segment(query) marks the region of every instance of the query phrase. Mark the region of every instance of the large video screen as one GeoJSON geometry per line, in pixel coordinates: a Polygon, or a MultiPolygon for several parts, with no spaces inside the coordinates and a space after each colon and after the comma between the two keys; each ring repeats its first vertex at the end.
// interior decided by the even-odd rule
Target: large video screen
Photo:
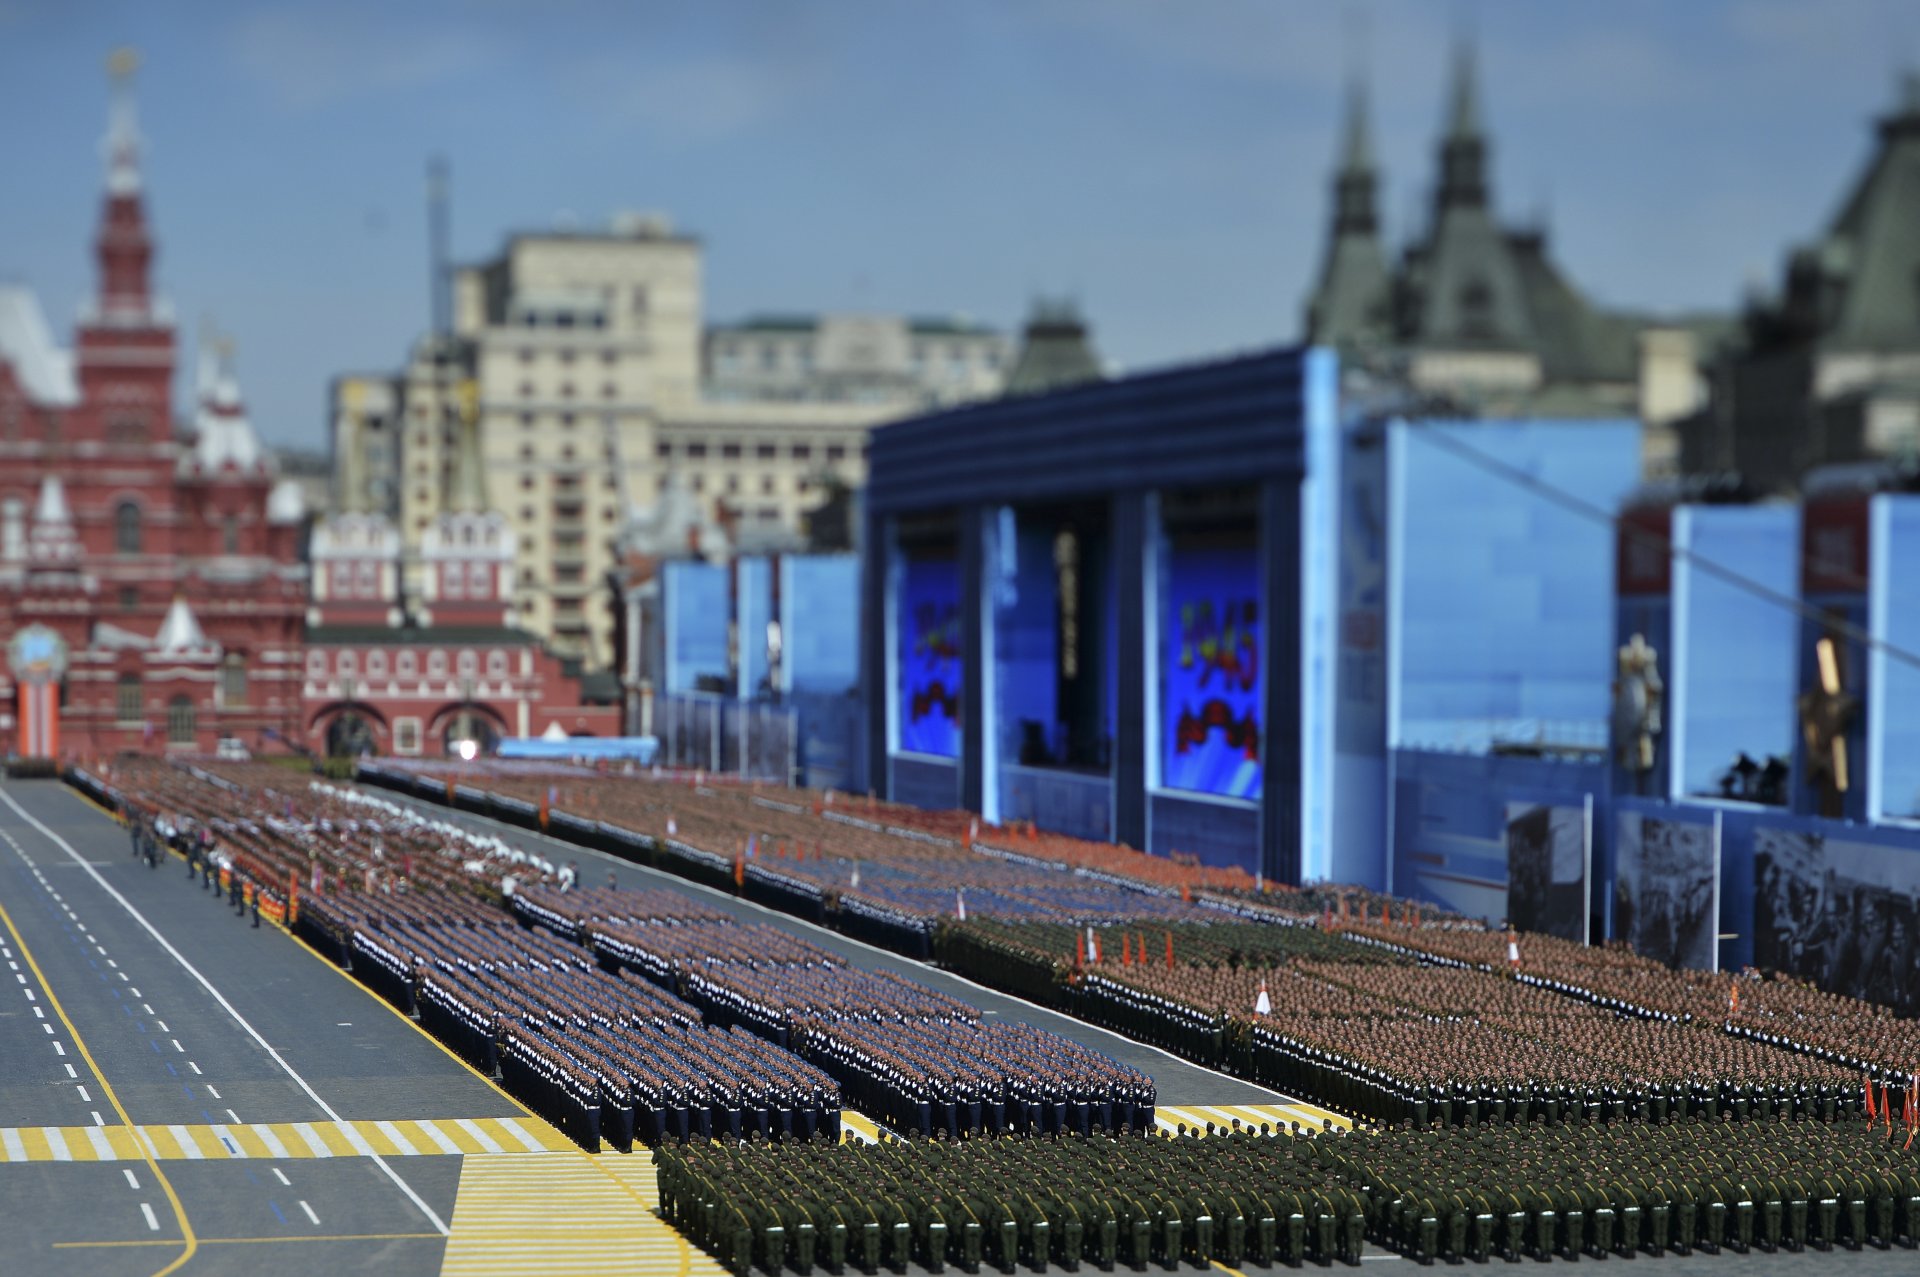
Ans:
{"type": "Polygon", "coordinates": [[[1253,800],[1261,794],[1264,678],[1261,657],[1258,547],[1250,541],[1243,545],[1173,545],[1169,550],[1163,594],[1162,706],[1162,784],[1167,788],[1253,800]]]}
{"type": "Polygon", "coordinates": [[[908,556],[903,563],[898,598],[898,747],[903,751],[952,758],[959,756],[962,679],[960,611],[960,574],[956,558],[908,556]]]}

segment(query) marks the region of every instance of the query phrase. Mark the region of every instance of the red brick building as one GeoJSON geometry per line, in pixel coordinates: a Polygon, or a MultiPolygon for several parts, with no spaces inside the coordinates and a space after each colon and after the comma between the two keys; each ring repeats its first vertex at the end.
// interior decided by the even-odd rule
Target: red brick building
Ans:
{"type": "MultiPolygon", "coordinates": [[[[57,635],[65,650],[58,747],[64,755],[99,756],[125,749],[205,752],[225,736],[268,750],[300,731],[300,650],[307,585],[299,547],[305,515],[297,488],[281,482],[252,429],[224,354],[203,353],[197,415],[191,431],[177,428],[171,411],[177,344],[170,313],[151,287],[154,244],[146,219],[129,59],[116,65],[105,192],[96,241],[98,292],[79,322],[71,350],[55,344],[32,293],[0,286],[0,644],[32,626],[57,635]]],[[[0,667],[0,749],[14,748],[15,692],[9,670],[0,667]]]]}
{"type": "MultiPolygon", "coordinates": [[[[618,686],[609,675],[595,704],[583,704],[583,681],[533,635],[515,627],[511,602],[517,545],[513,527],[488,501],[473,396],[468,392],[456,426],[455,461],[436,516],[422,537],[417,561],[408,562],[399,530],[382,514],[350,508],[316,525],[311,542],[313,585],[304,674],[306,743],[318,753],[452,754],[464,740],[485,751],[501,738],[552,734],[604,736],[619,732],[618,686]]],[[[364,490],[349,483],[349,502],[364,490]]]]}

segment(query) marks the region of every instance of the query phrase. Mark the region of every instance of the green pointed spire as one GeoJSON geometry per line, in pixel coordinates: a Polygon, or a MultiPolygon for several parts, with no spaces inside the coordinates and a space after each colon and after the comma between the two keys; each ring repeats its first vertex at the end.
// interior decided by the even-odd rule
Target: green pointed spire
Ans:
{"type": "Polygon", "coordinates": [[[1462,41],[1455,51],[1453,84],[1451,91],[1447,136],[1449,140],[1479,139],[1481,133],[1481,117],[1477,84],[1477,69],[1475,52],[1471,43],[1462,41]]]}

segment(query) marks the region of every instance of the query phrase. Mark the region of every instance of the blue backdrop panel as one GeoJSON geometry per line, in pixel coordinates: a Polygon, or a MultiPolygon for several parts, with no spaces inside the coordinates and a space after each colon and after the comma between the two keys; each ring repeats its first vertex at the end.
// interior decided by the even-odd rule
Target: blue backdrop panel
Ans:
{"type": "Polygon", "coordinates": [[[743,699],[766,695],[771,689],[766,685],[769,673],[768,626],[775,619],[772,613],[772,563],[764,557],[746,556],[737,560],[735,567],[735,615],[739,655],[738,694],[743,699]]]}
{"type": "Polygon", "coordinates": [[[1246,799],[1256,799],[1261,791],[1263,676],[1260,659],[1259,554],[1256,547],[1187,548],[1176,545],[1169,551],[1163,629],[1166,639],[1162,655],[1162,780],[1164,787],[1246,799]]]}
{"type": "MultiPolygon", "coordinates": [[[[1673,781],[1675,795],[1718,795],[1720,777],[1743,751],[1762,765],[1773,754],[1791,760],[1795,739],[1794,686],[1799,620],[1793,611],[1695,567],[1687,555],[1677,555],[1673,567],[1673,604],[1679,623],[1674,635],[1670,720],[1677,766],[1673,781]]],[[[1782,506],[1694,506],[1676,511],[1673,534],[1676,547],[1792,599],[1798,593],[1800,530],[1797,508],[1782,506]]]]}
{"type": "Polygon", "coordinates": [[[1389,742],[1405,747],[1483,749],[1499,738],[1578,735],[1604,741],[1612,675],[1614,536],[1611,528],[1503,472],[1502,467],[1603,510],[1614,511],[1639,478],[1639,429],[1634,423],[1495,422],[1460,425],[1424,422],[1394,426],[1390,433],[1392,603],[1392,675],[1398,682],[1389,742]]]}
{"type": "Polygon", "coordinates": [[[1596,798],[1595,842],[1605,843],[1602,806],[1606,782],[1605,765],[1518,757],[1401,750],[1394,752],[1394,891],[1491,921],[1505,919],[1509,905],[1509,815],[1514,804],[1583,809],[1588,794],[1596,798]]]}
{"type": "Polygon", "coordinates": [[[781,599],[784,672],[788,690],[797,693],[841,694],[854,690],[858,684],[859,560],[855,554],[812,556],[786,556],[781,559],[781,599]]]}
{"type": "Polygon", "coordinates": [[[1881,494],[1874,499],[1872,510],[1873,557],[1871,615],[1874,636],[1895,652],[1877,648],[1871,660],[1869,727],[1875,734],[1869,743],[1870,787],[1876,818],[1920,819],[1920,711],[1920,667],[1909,657],[1920,650],[1920,539],[1920,497],[1881,494]]]}
{"type": "Polygon", "coordinates": [[[960,711],[963,674],[961,652],[959,567],[956,559],[907,557],[902,567],[898,605],[899,654],[899,748],[904,751],[956,759],[960,751],[960,711]]]}
{"type": "MultiPolygon", "coordinates": [[[[994,594],[994,688],[1000,764],[1043,763],[1057,754],[1062,744],[1058,702],[1059,601],[1051,535],[1047,527],[1021,522],[1015,513],[1011,545],[1001,545],[994,594]],[[1023,759],[1023,748],[1034,735],[1043,757],[1023,759]]],[[[1003,819],[1023,817],[1003,812],[1003,819]]]]}
{"type": "Polygon", "coordinates": [[[676,562],[665,565],[664,576],[667,671],[666,682],[670,695],[695,691],[703,678],[724,682],[731,677],[727,635],[730,616],[727,569],[702,563],[676,562]]]}

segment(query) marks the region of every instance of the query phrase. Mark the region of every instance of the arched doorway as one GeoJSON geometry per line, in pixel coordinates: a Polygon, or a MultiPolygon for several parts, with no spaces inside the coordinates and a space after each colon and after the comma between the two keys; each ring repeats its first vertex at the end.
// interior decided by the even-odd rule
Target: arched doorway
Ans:
{"type": "Polygon", "coordinates": [[[447,717],[443,733],[444,751],[451,756],[461,755],[461,742],[473,741],[477,755],[487,755],[496,752],[499,741],[498,729],[490,716],[472,707],[463,707],[447,717]]]}
{"type": "Polygon", "coordinates": [[[338,714],[329,725],[326,732],[326,752],[328,756],[338,758],[368,756],[377,751],[373,723],[353,710],[338,714]]]}

